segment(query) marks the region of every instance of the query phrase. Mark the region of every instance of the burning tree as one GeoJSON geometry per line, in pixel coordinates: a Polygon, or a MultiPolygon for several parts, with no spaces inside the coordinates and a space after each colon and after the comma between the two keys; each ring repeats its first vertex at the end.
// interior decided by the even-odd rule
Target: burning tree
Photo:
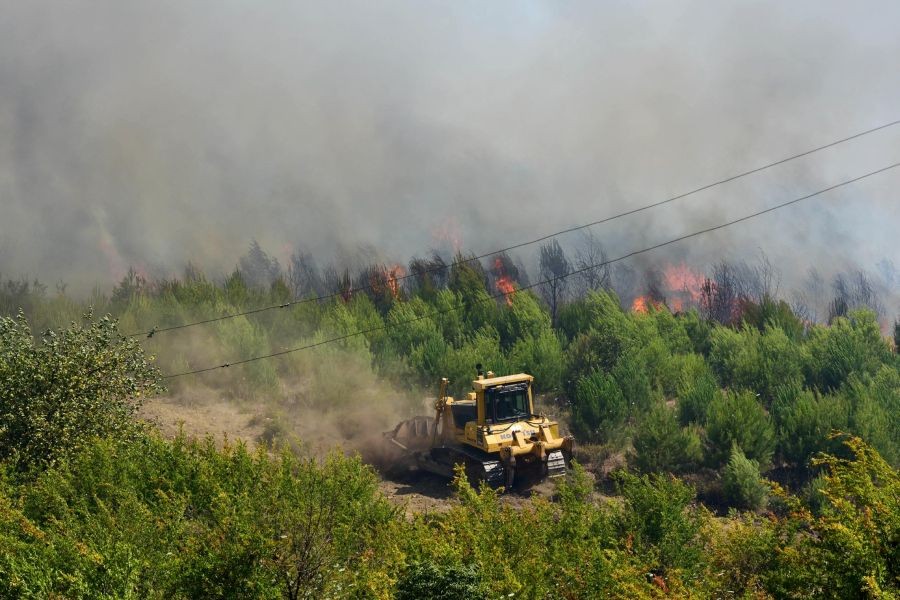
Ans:
{"type": "Polygon", "coordinates": [[[516,289],[516,283],[519,283],[520,270],[513,262],[509,255],[504,252],[495,256],[490,270],[490,274],[497,292],[504,294],[508,305],[512,305],[512,296],[516,289]]]}
{"type": "Polygon", "coordinates": [[[738,280],[735,272],[729,264],[724,261],[714,267],[713,276],[704,280],[701,296],[701,308],[703,315],[706,319],[713,320],[723,324],[731,324],[736,320],[741,293],[738,280]]]}
{"type": "Polygon", "coordinates": [[[394,301],[399,298],[401,293],[400,284],[400,279],[405,276],[405,269],[400,265],[389,266],[382,264],[373,264],[363,268],[356,277],[354,288],[368,295],[378,309],[384,313],[392,306],[394,301]]]}
{"type": "Polygon", "coordinates": [[[704,277],[690,269],[684,262],[676,265],[665,266],[662,270],[654,269],[648,269],[644,275],[646,293],[635,298],[632,304],[632,310],[636,312],[645,312],[652,306],[660,309],[664,304],[675,312],[681,312],[699,304],[702,296],[703,290],[704,277]]]}

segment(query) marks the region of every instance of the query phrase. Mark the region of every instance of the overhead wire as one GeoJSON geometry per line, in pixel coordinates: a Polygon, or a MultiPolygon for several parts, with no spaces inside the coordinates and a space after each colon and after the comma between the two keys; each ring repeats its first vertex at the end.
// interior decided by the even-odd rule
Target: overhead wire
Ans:
{"type": "MultiPolygon", "coordinates": [[[[465,264],[545,241],[552,238],[588,228],[665,205],[710,189],[827,149],[838,145],[900,124],[900,120],[895,120],[816,147],[718,180],[677,195],[584,224],[575,226],[536,238],[458,261],[454,264],[465,264]]],[[[163,327],[154,327],[148,330],[127,334],[126,337],[136,337],[141,336],[152,337],[157,334],[221,321],[242,316],[246,316],[277,309],[335,298],[344,292],[336,291],[331,293],[318,296],[299,299],[218,316],[182,324],[163,327]]],[[[412,277],[418,277],[424,274],[446,270],[453,264],[438,266],[394,278],[393,281],[398,283],[412,277]]],[[[369,285],[354,289],[355,291],[375,289],[375,285],[369,285]]]]}
{"type": "MultiPolygon", "coordinates": [[[[549,284],[587,271],[605,266],[698,236],[728,227],[821,195],[895,168],[900,167],[900,161],[892,164],[805,195],[723,223],[696,231],[604,261],[586,266],[555,277],[549,278],[520,287],[517,291],[522,291],[549,284]]],[[[165,380],[179,377],[198,374],[215,370],[281,356],[380,331],[451,313],[467,307],[463,303],[449,308],[424,314],[417,317],[397,322],[386,323],[379,326],[357,331],[309,344],[268,354],[243,359],[227,363],[164,376],[165,380]]],[[[513,291],[489,295],[475,302],[482,303],[499,299],[517,293],[513,291]]]]}

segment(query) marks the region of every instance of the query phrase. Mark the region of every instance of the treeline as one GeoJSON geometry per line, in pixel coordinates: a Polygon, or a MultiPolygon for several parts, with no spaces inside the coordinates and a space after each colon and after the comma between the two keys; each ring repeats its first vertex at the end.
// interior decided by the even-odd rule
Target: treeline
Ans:
{"type": "MultiPolygon", "coordinates": [[[[557,483],[556,502],[534,499],[517,508],[502,504],[492,489],[473,490],[461,475],[456,482],[457,500],[447,513],[406,516],[378,492],[376,474],[358,459],[335,453],[323,459],[262,447],[251,453],[240,443],[217,448],[214,441],[166,440],[133,417],[144,399],[158,391],[159,374],[137,342],[120,337],[114,320],[96,319],[39,335],[37,344],[26,318],[0,318],[0,594],[7,598],[504,598],[688,597],[889,598],[900,592],[900,476],[872,447],[855,437],[834,438],[836,455],[819,455],[811,466],[820,473],[814,494],[793,496],[774,483],[763,486],[771,501],[766,515],[739,511],[719,519],[695,501],[695,489],[668,474],[637,475],[621,469],[611,476],[619,499],[596,499],[592,480],[577,463],[570,477],[557,483]]],[[[734,483],[743,480],[738,466],[734,483]]]]}
{"type": "MultiPolygon", "coordinates": [[[[354,386],[385,379],[411,398],[448,376],[454,394],[467,392],[477,362],[498,373],[532,372],[549,410],[563,414],[580,445],[582,459],[596,465],[622,458],[638,472],[699,473],[716,485],[701,489],[712,504],[759,507],[758,495],[722,484],[727,469],[759,472],[797,486],[814,477],[808,460],[819,451],[836,451],[827,434],[838,430],[862,437],[893,465],[900,464],[900,365],[890,339],[884,337],[874,312],[864,308],[874,297],[861,279],[855,288],[844,280],[828,326],[799,317],[787,302],[773,297],[777,275],[765,258],[755,266],[720,265],[702,282],[698,306],[672,313],[658,286],[647,293],[654,300],[640,313],[627,308],[609,284],[616,277],[607,271],[592,273],[581,283],[598,286],[575,294],[559,289],[516,290],[524,273],[507,254],[483,263],[460,255],[446,263],[436,254],[430,260],[413,259],[406,280],[397,268],[369,264],[356,275],[332,276],[335,296],[152,336],[142,341],[164,373],[179,373],[367,331],[320,348],[170,381],[174,393],[200,384],[236,397],[265,397],[272,404],[268,441],[289,434],[305,416],[283,407],[292,392],[284,382],[307,381],[312,410],[335,413],[372,400],[354,386]],[[504,295],[497,292],[497,282],[511,282],[504,295]]],[[[329,290],[310,256],[295,253],[285,279],[278,264],[255,243],[229,278],[215,283],[191,266],[182,278],[148,281],[132,270],[107,297],[97,292],[90,300],[98,314],[113,313],[125,333],[147,331],[294,301],[306,281],[308,295],[329,290]]],[[[51,296],[38,287],[25,309],[37,330],[77,320],[87,307],[61,293],[51,296]]],[[[541,249],[542,278],[573,268],[561,247],[553,241],[541,249]]],[[[602,251],[593,241],[576,256],[589,265],[602,251]]]]}

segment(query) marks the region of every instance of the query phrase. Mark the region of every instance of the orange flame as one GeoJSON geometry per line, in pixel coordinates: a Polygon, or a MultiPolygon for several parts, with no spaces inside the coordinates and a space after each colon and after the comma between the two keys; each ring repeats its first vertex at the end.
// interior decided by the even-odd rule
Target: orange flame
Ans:
{"type": "Polygon", "coordinates": [[[638,313],[647,314],[651,307],[656,310],[663,308],[664,304],[653,300],[646,296],[639,296],[634,299],[631,308],[632,311],[638,313]]]}
{"type": "Polygon", "coordinates": [[[664,269],[664,277],[667,287],[671,290],[683,290],[690,294],[694,300],[699,300],[702,292],[702,287],[705,279],[703,275],[692,270],[684,263],[676,265],[670,265],[664,269]]]}
{"type": "Polygon", "coordinates": [[[704,276],[690,269],[684,262],[677,265],[670,265],[664,269],[663,276],[667,290],[676,294],[670,300],[671,308],[676,311],[684,310],[686,304],[698,304],[701,298],[704,281],[704,276]]]}
{"type": "Polygon", "coordinates": [[[399,281],[405,274],[404,268],[401,265],[397,264],[389,268],[386,266],[375,266],[370,270],[369,281],[370,287],[375,295],[381,295],[385,290],[389,291],[394,298],[398,298],[400,290],[399,281]]]}
{"type": "Polygon", "coordinates": [[[387,285],[395,299],[399,296],[399,288],[398,279],[402,278],[405,274],[405,270],[400,264],[396,264],[387,271],[387,285]]]}
{"type": "Polygon", "coordinates": [[[494,262],[495,271],[498,275],[496,281],[496,289],[504,295],[508,306],[511,306],[513,301],[512,297],[516,290],[513,281],[505,274],[503,264],[500,258],[496,258],[494,262]]]}

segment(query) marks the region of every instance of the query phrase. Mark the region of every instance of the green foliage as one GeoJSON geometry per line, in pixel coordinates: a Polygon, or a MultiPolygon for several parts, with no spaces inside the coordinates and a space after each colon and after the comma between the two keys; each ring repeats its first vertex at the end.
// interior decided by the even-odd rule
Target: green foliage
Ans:
{"type": "Polygon", "coordinates": [[[783,547],[778,549],[779,560],[768,577],[768,588],[775,596],[786,597],[851,598],[896,598],[900,592],[900,474],[859,438],[849,437],[843,441],[853,457],[847,459],[825,454],[814,462],[824,471],[817,490],[822,502],[818,517],[798,501],[785,497],[793,509],[790,518],[781,524],[783,547]]]}
{"type": "Polygon", "coordinates": [[[465,600],[481,598],[485,597],[478,572],[471,566],[445,565],[430,561],[413,563],[404,572],[398,582],[395,596],[396,600],[419,600],[425,598],[437,600],[465,600]]]}
{"type": "Polygon", "coordinates": [[[630,461],[638,470],[645,473],[656,472],[679,472],[688,470],[700,464],[702,457],[702,443],[696,430],[680,427],[673,410],[660,402],[655,405],[648,414],[644,416],[638,425],[632,440],[634,451],[630,461]]]}
{"type": "Polygon", "coordinates": [[[559,389],[564,365],[563,351],[559,339],[552,330],[548,329],[539,334],[536,338],[528,337],[520,338],[515,344],[510,352],[509,362],[512,371],[531,373],[535,378],[534,386],[537,391],[553,391],[559,389]]]}
{"type": "Polygon", "coordinates": [[[707,453],[708,462],[714,467],[722,466],[728,461],[734,444],[740,446],[748,457],[755,460],[763,467],[767,467],[770,463],[775,448],[775,435],[771,420],[752,392],[745,391],[737,392],[718,393],[709,407],[706,429],[707,453]]]}
{"type": "Polygon", "coordinates": [[[719,394],[719,387],[713,375],[707,368],[705,372],[701,371],[696,378],[681,384],[679,392],[678,405],[679,420],[684,426],[692,423],[702,425],[706,423],[710,406],[719,394]]]}
{"type": "Polygon", "coordinates": [[[625,352],[638,345],[638,330],[633,318],[623,312],[614,298],[603,292],[591,292],[586,301],[586,308],[590,321],[590,328],[573,339],[568,349],[568,358],[566,372],[564,376],[567,395],[571,396],[579,379],[598,369],[609,371],[613,368],[625,352]]]}
{"type": "Polygon", "coordinates": [[[743,305],[742,315],[744,322],[754,327],[760,331],[764,331],[769,328],[777,328],[784,332],[792,341],[799,341],[803,336],[805,328],[804,323],[793,312],[787,302],[783,300],[776,300],[767,295],[759,303],[747,302],[743,305]]]}
{"type": "Polygon", "coordinates": [[[779,523],[770,518],[761,518],[751,511],[738,514],[733,514],[719,527],[709,527],[704,532],[707,542],[709,564],[704,578],[706,598],[764,598],[772,596],[766,589],[769,577],[779,564],[779,523]]]}
{"type": "Polygon", "coordinates": [[[623,398],[630,414],[642,413],[650,408],[656,395],[652,385],[650,376],[643,355],[635,352],[623,355],[613,368],[611,374],[617,385],[622,392],[623,398]]]}
{"type": "MultiPolygon", "coordinates": [[[[897,597],[897,473],[887,465],[900,461],[900,376],[897,363],[870,313],[854,313],[828,327],[801,327],[782,302],[745,306],[743,328],[737,331],[702,320],[695,310],[674,316],[666,309],[639,315],[623,311],[616,295],[600,291],[560,307],[554,330],[545,307],[528,291],[515,294],[510,305],[489,298],[483,269],[457,261],[449,289],[371,298],[358,290],[327,302],[308,302],[141,341],[169,373],[348,335],[352,337],[307,352],[227,370],[199,380],[222,396],[271,400],[265,434],[273,441],[296,440],[292,421],[311,414],[352,438],[391,426],[399,387],[410,391],[410,407],[444,375],[453,381],[455,395],[468,390],[477,362],[500,374],[522,370],[536,375],[536,390],[565,395],[578,442],[603,442],[616,459],[622,449],[642,476],[615,474],[621,499],[604,498],[580,464],[558,485],[554,500],[503,498],[490,489],[476,490],[460,479],[457,498],[446,512],[415,515],[396,510],[378,491],[376,475],[357,460],[335,455],[321,462],[265,447],[255,454],[240,446],[165,440],[141,433],[131,417],[143,396],[155,392],[158,374],[134,342],[118,337],[113,321],[91,322],[42,336],[36,343],[23,318],[0,321],[0,597],[275,597],[372,598],[433,596],[567,598],[620,597],[897,597]],[[795,467],[826,451],[806,476],[822,471],[804,502],[772,486],[773,512],[764,518],[749,512],[715,519],[694,505],[693,488],[661,472],[695,471],[704,448],[707,463],[721,470],[724,490],[735,506],[758,508],[765,491],[760,475],[774,455],[795,467]],[[833,429],[846,430],[868,441],[850,440],[850,452],[827,435],[833,429]]],[[[117,310],[128,333],[286,302],[289,292],[279,277],[262,287],[236,272],[220,285],[194,272],[183,279],[146,284],[134,272],[117,287],[113,303],[97,291],[91,302],[117,310]]],[[[83,313],[80,303],[30,284],[0,287],[0,307],[25,306],[33,328],[59,326],[83,313]]],[[[710,471],[698,470],[690,480],[709,486],[710,471]]]]}
{"type": "Polygon", "coordinates": [[[572,404],[571,413],[571,427],[579,438],[585,440],[604,441],[608,439],[611,433],[622,425],[629,412],[627,401],[615,380],[610,376],[598,370],[579,380],[572,404]]]}
{"type": "Polygon", "coordinates": [[[685,569],[697,567],[701,553],[697,538],[704,520],[703,514],[692,506],[695,494],[694,489],[670,475],[652,474],[639,477],[620,471],[615,474],[617,484],[624,501],[624,509],[620,518],[622,537],[631,535],[635,546],[655,557],[660,567],[685,569]]]}
{"type": "Polygon", "coordinates": [[[487,292],[487,277],[479,261],[473,261],[461,255],[457,255],[451,267],[448,286],[449,290],[456,293],[465,309],[462,316],[470,332],[488,326],[496,329],[499,318],[499,310],[496,303],[487,292]]]}
{"type": "Polygon", "coordinates": [[[498,321],[498,328],[503,346],[507,348],[512,346],[518,340],[529,338],[537,338],[545,334],[553,334],[551,327],[550,317],[540,304],[537,298],[530,291],[520,291],[510,296],[510,305],[501,311],[498,321]]]}
{"type": "Polygon", "coordinates": [[[710,364],[725,386],[743,388],[759,393],[767,406],[775,397],[777,387],[802,382],[802,365],[798,348],[780,328],[768,326],[763,332],[753,328],[746,328],[740,331],[736,331],[726,328],[716,328],[711,335],[710,364]]]}
{"type": "Polygon", "coordinates": [[[892,357],[887,342],[882,336],[875,314],[869,311],[851,311],[849,318],[843,317],[836,318],[829,327],[814,327],[810,333],[810,338],[806,346],[806,375],[808,383],[823,390],[833,390],[838,388],[853,374],[873,374],[884,364],[890,363],[892,357]]]}
{"type": "Polygon", "coordinates": [[[759,465],[757,461],[748,459],[737,445],[733,445],[729,461],[723,471],[723,485],[727,501],[733,506],[746,509],[757,510],[765,506],[767,499],[767,487],[760,477],[759,465]]]}
{"type": "Polygon", "coordinates": [[[704,356],[708,355],[711,343],[710,339],[712,332],[716,327],[714,323],[703,319],[697,311],[692,309],[686,313],[681,314],[679,318],[686,333],[692,345],[693,351],[704,356]]]}
{"type": "Polygon", "coordinates": [[[95,321],[89,313],[82,325],[73,324],[67,329],[49,330],[35,344],[26,318],[21,314],[15,319],[0,316],[0,454],[0,459],[9,461],[18,469],[44,468],[66,458],[76,452],[95,436],[129,437],[138,431],[132,418],[145,397],[160,391],[159,374],[135,339],[122,337],[118,332],[116,322],[107,316],[95,321]]]}
{"type": "Polygon", "coordinates": [[[133,443],[95,442],[64,465],[44,472],[35,482],[20,489],[22,510],[4,525],[0,516],[0,582],[10,594],[94,598],[237,597],[267,598],[345,595],[349,591],[385,594],[387,583],[376,577],[368,578],[371,547],[390,553],[392,545],[379,537],[396,513],[377,492],[377,480],[370,468],[335,453],[322,463],[295,458],[287,452],[271,458],[263,449],[253,455],[240,445],[217,450],[212,441],[201,443],[145,437],[133,443]],[[27,563],[7,551],[25,543],[31,552],[27,563]]]}
{"type": "Polygon", "coordinates": [[[829,436],[832,432],[845,430],[848,424],[848,406],[840,395],[819,395],[795,385],[780,389],[772,409],[777,428],[777,443],[779,455],[788,462],[800,467],[806,467],[811,457],[820,451],[835,450],[829,440],[829,436]]]}
{"type": "Polygon", "coordinates": [[[457,395],[467,392],[471,389],[471,382],[476,378],[476,364],[482,364],[485,370],[491,370],[498,374],[507,372],[506,359],[500,347],[499,335],[493,328],[486,328],[478,331],[463,343],[461,347],[449,349],[445,355],[440,368],[441,372],[450,379],[450,390],[457,395]]]}
{"type": "Polygon", "coordinates": [[[841,395],[846,398],[851,408],[851,425],[849,431],[861,437],[871,444],[890,463],[896,466],[900,465],[900,388],[900,370],[884,364],[872,377],[852,375],[841,391],[841,395]]]}

